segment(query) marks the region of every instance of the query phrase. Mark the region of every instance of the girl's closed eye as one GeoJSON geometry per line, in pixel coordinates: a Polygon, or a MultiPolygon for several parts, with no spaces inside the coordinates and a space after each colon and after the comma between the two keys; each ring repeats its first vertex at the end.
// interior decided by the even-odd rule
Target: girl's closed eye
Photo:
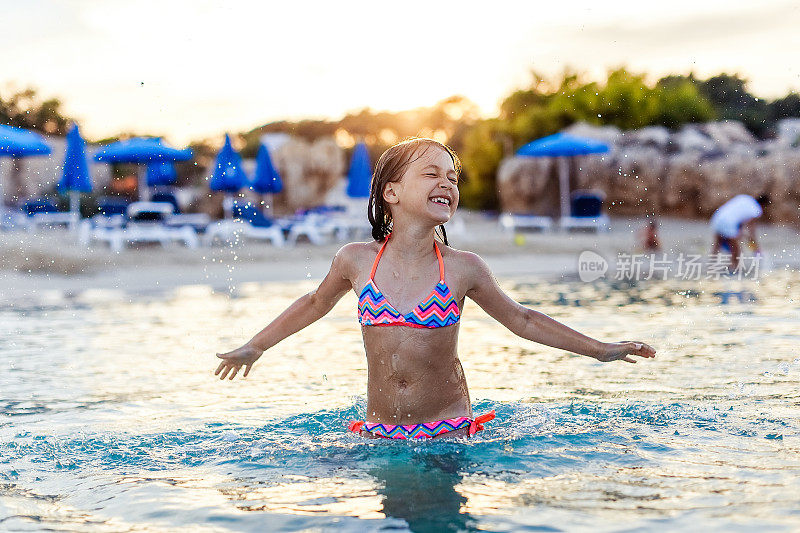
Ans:
{"type": "MultiPolygon", "coordinates": [[[[458,185],[460,183],[459,182],[458,178],[454,177],[450,177],[449,180],[450,181],[454,184],[458,185]]],[[[438,174],[432,173],[426,173],[425,176],[428,176],[438,178],[438,174]]]]}

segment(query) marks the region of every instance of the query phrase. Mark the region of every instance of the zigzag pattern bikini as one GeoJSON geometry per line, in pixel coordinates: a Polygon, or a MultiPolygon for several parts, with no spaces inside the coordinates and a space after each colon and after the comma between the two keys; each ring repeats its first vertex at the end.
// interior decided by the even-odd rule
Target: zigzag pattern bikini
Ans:
{"type": "MultiPolygon", "coordinates": [[[[359,295],[358,316],[361,326],[405,326],[419,328],[434,328],[450,326],[457,323],[461,317],[457,303],[444,279],[444,264],[437,242],[433,242],[439,265],[439,281],[428,297],[407,314],[400,313],[389,302],[373,281],[377,267],[389,239],[388,235],[374,261],[369,279],[359,295]]],[[[365,431],[379,437],[395,439],[412,439],[429,438],[463,428],[469,428],[468,432],[470,436],[483,429],[483,423],[496,418],[493,410],[474,419],[467,417],[460,417],[432,422],[406,425],[397,425],[352,421],[348,425],[349,431],[358,432],[365,431]]]]}
{"type": "Polygon", "coordinates": [[[381,326],[398,325],[421,328],[435,328],[448,326],[457,323],[460,317],[460,312],[457,303],[444,279],[444,265],[438,245],[434,241],[434,245],[439,265],[439,281],[428,297],[424,300],[410,312],[404,315],[399,312],[389,302],[374,282],[374,276],[380,259],[388,241],[388,236],[376,257],[368,281],[359,295],[358,316],[360,324],[381,326]]]}
{"type": "Polygon", "coordinates": [[[484,429],[483,423],[496,418],[493,410],[474,419],[467,417],[460,417],[433,422],[407,425],[374,424],[363,421],[351,421],[348,426],[349,431],[356,432],[365,431],[380,437],[394,439],[412,439],[431,438],[438,435],[464,428],[468,428],[468,435],[472,436],[477,432],[484,429]]]}

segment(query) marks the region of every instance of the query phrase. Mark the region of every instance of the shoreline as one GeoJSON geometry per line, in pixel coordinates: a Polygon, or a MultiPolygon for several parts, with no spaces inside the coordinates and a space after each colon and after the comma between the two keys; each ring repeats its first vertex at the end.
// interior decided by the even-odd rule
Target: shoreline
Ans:
{"type": "MultiPolygon", "coordinates": [[[[159,245],[134,247],[115,254],[100,244],[89,248],[80,247],[67,230],[51,229],[35,234],[20,232],[0,232],[0,302],[37,299],[53,293],[75,294],[91,290],[120,291],[127,293],[146,293],[166,291],[183,286],[205,286],[228,291],[243,283],[294,282],[308,280],[321,280],[327,272],[334,254],[343,243],[315,246],[303,242],[292,248],[276,248],[258,241],[248,241],[244,244],[187,249],[177,245],[163,248],[159,245]]],[[[495,220],[477,211],[458,214],[464,222],[462,231],[447,231],[455,248],[476,252],[487,262],[497,278],[530,277],[555,280],[577,276],[579,254],[590,249],[608,259],[623,253],[638,253],[639,231],[646,225],[646,218],[613,218],[608,233],[524,233],[517,237],[501,230],[495,220]]],[[[661,218],[659,231],[664,251],[669,254],[708,254],[712,236],[706,222],[661,218]]],[[[791,227],[760,225],[759,232],[762,247],[771,257],[774,268],[800,269],[800,233],[791,227]]]]}

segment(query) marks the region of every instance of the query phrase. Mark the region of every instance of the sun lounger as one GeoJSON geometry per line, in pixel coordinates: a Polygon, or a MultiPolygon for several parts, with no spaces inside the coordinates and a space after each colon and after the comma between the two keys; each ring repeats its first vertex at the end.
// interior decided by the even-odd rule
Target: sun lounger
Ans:
{"type": "Polygon", "coordinates": [[[191,226],[167,226],[166,221],[173,211],[173,207],[170,203],[158,202],[135,202],[129,205],[124,219],[113,217],[97,217],[84,221],[81,225],[79,235],[79,241],[86,245],[96,240],[106,242],[110,245],[111,249],[119,253],[126,244],[144,242],[157,242],[165,246],[175,241],[183,242],[187,247],[196,248],[199,244],[197,233],[191,226]]]}
{"type": "Polygon", "coordinates": [[[323,214],[312,211],[302,215],[283,221],[283,223],[288,229],[287,241],[294,245],[300,237],[305,236],[312,244],[321,245],[330,241],[336,231],[336,227],[330,215],[323,214]]]}
{"type": "Polygon", "coordinates": [[[28,228],[29,224],[28,217],[23,213],[16,210],[6,209],[4,206],[0,205],[0,230],[23,230],[28,228]]]}
{"type": "Polygon", "coordinates": [[[499,218],[500,225],[508,232],[527,231],[536,230],[544,232],[550,230],[554,224],[550,217],[535,215],[507,213],[502,213],[499,218]]]}
{"type": "Polygon", "coordinates": [[[275,221],[266,217],[256,206],[250,203],[244,203],[234,202],[231,207],[233,218],[210,224],[206,230],[204,240],[207,245],[213,244],[215,240],[231,241],[235,239],[238,234],[248,238],[268,240],[275,246],[283,246],[285,242],[284,234],[280,225],[275,221]]]}
{"type": "Polygon", "coordinates": [[[588,229],[596,231],[609,231],[609,220],[608,216],[602,213],[602,209],[605,196],[602,191],[590,190],[579,190],[573,192],[571,196],[571,216],[561,218],[560,223],[561,228],[566,230],[577,229],[588,229]]]}
{"type": "Polygon", "coordinates": [[[152,194],[150,202],[168,203],[173,206],[173,211],[165,220],[166,225],[174,227],[181,226],[190,226],[198,232],[204,232],[211,221],[210,217],[204,213],[183,213],[175,195],[171,192],[165,191],[160,191],[152,194]]]}
{"type": "Polygon", "coordinates": [[[77,212],[65,212],[59,211],[55,204],[51,201],[46,199],[37,199],[25,202],[22,208],[28,219],[26,225],[29,231],[34,232],[41,226],[65,225],[72,227],[78,223],[80,216],[77,212]]]}

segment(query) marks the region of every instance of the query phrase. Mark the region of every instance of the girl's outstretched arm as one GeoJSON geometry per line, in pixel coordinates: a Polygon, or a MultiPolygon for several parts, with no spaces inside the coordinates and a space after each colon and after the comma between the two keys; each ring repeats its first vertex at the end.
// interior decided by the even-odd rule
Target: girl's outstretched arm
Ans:
{"type": "Polygon", "coordinates": [[[318,288],[301,297],[243,346],[232,351],[216,355],[222,360],[214,373],[222,379],[233,379],[241,368],[246,367],[242,377],[247,377],[254,362],[268,349],[287,337],[299,331],[327,314],[344,295],[352,288],[350,268],[352,264],[353,245],[349,244],[339,250],[333,260],[330,270],[318,288]]]}
{"type": "Polygon", "coordinates": [[[488,266],[478,255],[468,253],[464,255],[467,263],[465,271],[470,280],[466,294],[491,316],[520,337],[552,347],[591,357],[605,362],[620,359],[630,363],[637,362],[628,355],[650,358],[655,356],[655,350],[645,343],[628,341],[612,343],[606,343],[593,339],[574,330],[542,313],[525,307],[516,302],[503,292],[497,283],[488,266]]]}

